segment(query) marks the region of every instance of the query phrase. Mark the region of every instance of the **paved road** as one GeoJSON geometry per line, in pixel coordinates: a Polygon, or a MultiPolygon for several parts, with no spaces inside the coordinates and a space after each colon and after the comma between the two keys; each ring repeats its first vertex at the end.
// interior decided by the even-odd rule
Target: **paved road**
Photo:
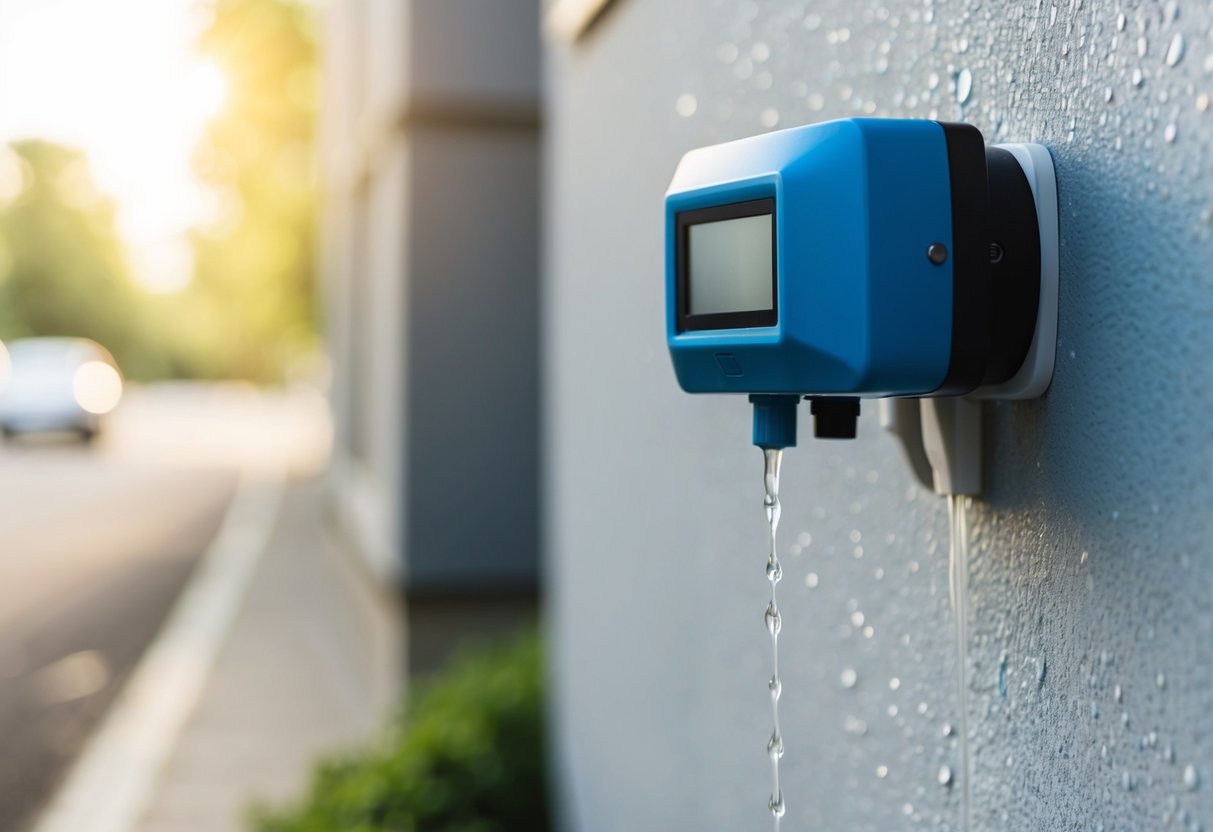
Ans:
{"type": "Polygon", "coordinates": [[[217,531],[242,469],[305,470],[321,463],[325,453],[323,415],[314,398],[264,395],[246,389],[177,386],[134,391],[96,447],[45,441],[6,443],[0,450],[0,830],[20,830],[28,825],[117,693],[174,603],[197,558],[217,531]]]}

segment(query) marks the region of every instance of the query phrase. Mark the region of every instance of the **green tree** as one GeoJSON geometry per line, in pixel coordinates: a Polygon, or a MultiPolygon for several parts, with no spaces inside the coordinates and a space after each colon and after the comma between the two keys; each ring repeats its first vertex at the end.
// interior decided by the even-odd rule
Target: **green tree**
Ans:
{"type": "Polygon", "coordinates": [[[228,79],[228,98],[222,111],[212,122],[194,160],[199,176],[217,192],[226,214],[214,226],[201,229],[194,235],[196,266],[194,282],[177,302],[184,312],[181,328],[210,367],[201,372],[270,381],[279,379],[292,362],[315,348],[315,167],[313,158],[317,89],[314,9],[297,0],[213,0],[209,6],[212,17],[199,42],[200,53],[219,64],[228,79]]]}
{"type": "Polygon", "coordinates": [[[0,339],[40,336],[82,336],[94,339],[110,349],[126,374],[139,379],[161,376],[171,371],[171,358],[158,347],[149,323],[146,295],[132,282],[116,227],[114,205],[95,188],[83,153],[42,140],[26,140],[3,150],[6,203],[0,201],[0,339]]]}

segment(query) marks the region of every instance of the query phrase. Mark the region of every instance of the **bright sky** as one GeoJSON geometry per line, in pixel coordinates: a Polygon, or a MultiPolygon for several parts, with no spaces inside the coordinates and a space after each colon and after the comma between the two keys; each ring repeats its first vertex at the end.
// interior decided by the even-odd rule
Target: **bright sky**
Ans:
{"type": "Polygon", "coordinates": [[[120,230],[129,245],[137,277],[152,289],[170,292],[187,284],[193,264],[184,231],[211,214],[211,200],[192,174],[190,158],[206,120],[222,106],[227,88],[218,67],[197,57],[192,44],[204,21],[196,0],[0,0],[0,143],[36,135],[84,149],[99,187],[118,202],[120,230]]]}

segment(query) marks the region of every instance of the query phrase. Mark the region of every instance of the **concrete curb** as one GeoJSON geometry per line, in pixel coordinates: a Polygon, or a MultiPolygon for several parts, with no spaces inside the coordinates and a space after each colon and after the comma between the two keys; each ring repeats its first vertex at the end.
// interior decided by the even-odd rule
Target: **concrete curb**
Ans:
{"type": "Polygon", "coordinates": [[[35,832],[131,832],[146,811],[165,766],[205,686],[216,657],[275,528],[283,499],[286,483],[282,475],[252,477],[243,473],[220,530],[203,555],[162,629],[141,660],[127,684],[33,828],[35,832]]]}

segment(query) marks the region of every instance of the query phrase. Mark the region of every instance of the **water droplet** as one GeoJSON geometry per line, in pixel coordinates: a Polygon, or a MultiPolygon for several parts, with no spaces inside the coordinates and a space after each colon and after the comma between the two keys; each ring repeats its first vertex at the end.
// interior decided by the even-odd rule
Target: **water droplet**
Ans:
{"type": "Polygon", "coordinates": [[[971,72],[968,68],[962,68],[957,76],[956,83],[956,98],[958,103],[964,105],[969,98],[972,90],[972,84],[973,80],[971,72]]]}
{"type": "Polygon", "coordinates": [[[909,803],[905,803],[902,807],[902,813],[907,816],[912,815],[914,810],[913,805],[909,803]]]}
{"type": "Polygon", "coordinates": [[[688,118],[694,115],[698,107],[698,103],[696,97],[689,93],[684,93],[678,97],[675,103],[675,110],[678,115],[684,118],[688,118]]]}
{"type": "Polygon", "coordinates": [[[800,532],[797,537],[797,542],[799,546],[806,547],[810,546],[812,539],[810,532],[800,532]]]}
{"type": "Polygon", "coordinates": [[[811,589],[816,588],[819,583],[819,577],[815,572],[811,572],[806,575],[805,582],[806,586],[811,589]]]}
{"type": "Polygon", "coordinates": [[[777,818],[782,818],[786,811],[784,800],[781,789],[777,794],[772,795],[768,802],[768,807],[772,815],[777,818]]]}
{"type": "Polygon", "coordinates": [[[1161,690],[1166,688],[1166,678],[1164,672],[1159,672],[1156,676],[1155,682],[1157,687],[1161,690]]]}
{"type": "Polygon", "coordinates": [[[1195,791],[1199,786],[1200,779],[1198,771],[1194,765],[1190,764],[1184,767],[1182,778],[1182,782],[1185,788],[1190,791],[1195,791]]]}
{"type": "Polygon", "coordinates": [[[1137,54],[1140,58],[1146,56],[1148,49],[1148,39],[1144,36],[1139,37],[1137,43],[1137,54]]]}
{"type": "Polygon", "coordinates": [[[1104,99],[1105,103],[1112,103],[1114,95],[1112,87],[1109,86],[1104,89],[1104,99]]]}
{"type": "Polygon", "coordinates": [[[778,583],[782,578],[782,568],[778,559],[772,554],[768,559],[766,567],[766,578],[773,584],[778,583]]]}
{"type": "Polygon", "coordinates": [[[1099,712],[1097,704],[1093,701],[1090,706],[1090,715],[1092,720],[1098,720],[1099,716],[1099,712]]]}
{"type": "Polygon", "coordinates": [[[857,611],[851,614],[850,619],[853,626],[860,629],[863,625],[865,618],[864,613],[857,611]]]}
{"type": "Polygon", "coordinates": [[[894,691],[899,689],[901,684],[899,678],[894,677],[889,680],[888,685],[889,689],[894,691]]]}
{"type": "Polygon", "coordinates": [[[820,93],[814,92],[807,97],[806,102],[810,110],[815,111],[819,111],[823,109],[825,101],[824,96],[820,93]]]}
{"type": "Polygon", "coordinates": [[[1164,129],[1164,138],[1167,143],[1172,143],[1176,140],[1177,134],[1177,125],[1174,123],[1169,123],[1164,129]]]}
{"type": "Polygon", "coordinates": [[[857,674],[854,668],[844,668],[840,675],[840,683],[844,689],[851,689],[857,684],[857,674]]]}
{"type": "Polygon", "coordinates": [[[1126,24],[1127,20],[1126,15],[1122,12],[1117,15],[1116,22],[1116,27],[1117,31],[1124,31],[1126,24]]]}
{"type": "Polygon", "coordinates": [[[1124,771],[1121,778],[1122,786],[1126,791],[1131,791],[1135,789],[1137,781],[1135,776],[1128,771],[1124,771]]]}
{"type": "Polygon", "coordinates": [[[759,63],[763,63],[769,59],[771,54],[770,48],[764,41],[759,41],[754,44],[751,49],[751,56],[753,60],[759,63]]]}
{"type": "Polygon", "coordinates": [[[777,607],[774,602],[770,602],[767,607],[764,616],[764,620],[769,633],[773,636],[777,636],[781,628],[781,615],[777,607]]]}
{"type": "Polygon", "coordinates": [[[857,736],[862,736],[866,735],[868,728],[867,724],[862,720],[852,715],[848,715],[844,720],[843,728],[845,733],[857,736]]]}
{"type": "Polygon", "coordinates": [[[1131,75],[1131,81],[1134,87],[1139,87],[1143,84],[1144,78],[1143,71],[1139,68],[1134,68],[1131,75]]]}
{"type": "Polygon", "coordinates": [[[777,126],[780,120],[780,115],[777,109],[773,108],[765,108],[760,115],[760,122],[764,128],[773,128],[777,126]]]}
{"type": "Polygon", "coordinates": [[[949,723],[944,723],[941,728],[941,732],[944,737],[949,737],[953,736],[954,732],[953,726],[949,723]]]}
{"type": "Polygon", "coordinates": [[[1198,112],[1205,112],[1209,109],[1210,103],[1210,96],[1206,93],[1200,93],[1196,98],[1195,103],[1195,107],[1198,112]]]}
{"type": "Polygon", "coordinates": [[[1122,703],[1123,696],[1122,687],[1118,684],[1114,686],[1113,693],[1114,701],[1118,704],[1122,703]]]}
{"type": "Polygon", "coordinates": [[[809,31],[814,31],[821,27],[822,19],[818,14],[809,14],[805,17],[803,25],[805,29],[809,31]]]}
{"type": "Polygon", "coordinates": [[[768,681],[768,689],[773,700],[777,700],[780,698],[782,689],[782,684],[780,679],[776,676],[772,676],[768,681]]]}
{"type": "Polygon", "coordinates": [[[769,756],[774,760],[781,758],[784,753],[784,747],[782,739],[778,732],[773,732],[767,744],[767,751],[769,756]]]}
{"type": "Polygon", "coordinates": [[[883,779],[887,777],[888,771],[888,767],[884,765],[880,765],[876,767],[875,773],[878,778],[883,779]]]}
{"type": "Polygon", "coordinates": [[[1165,57],[1165,61],[1167,65],[1173,67],[1180,63],[1185,53],[1186,46],[1184,37],[1182,33],[1176,33],[1171,40],[1165,57]]]}
{"type": "Polygon", "coordinates": [[[945,764],[940,767],[937,776],[938,783],[943,786],[951,786],[954,780],[954,775],[951,767],[945,764]]]}

